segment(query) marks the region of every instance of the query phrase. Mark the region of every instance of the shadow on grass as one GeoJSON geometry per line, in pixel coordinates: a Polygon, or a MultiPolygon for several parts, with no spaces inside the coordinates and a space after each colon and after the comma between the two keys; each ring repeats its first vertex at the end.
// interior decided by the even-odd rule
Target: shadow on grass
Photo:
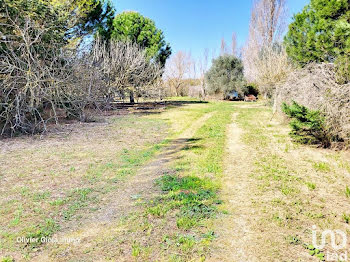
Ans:
{"type": "Polygon", "coordinates": [[[169,159],[169,157],[172,157],[177,153],[184,150],[188,150],[198,148],[200,148],[200,146],[197,146],[196,143],[197,142],[201,140],[202,139],[196,138],[192,138],[188,139],[184,138],[181,138],[177,139],[173,139],[168,142],[168,145],[163,153],[161,153],[160,158],[165,158],[169,159]]]}
{"type": "Polygon", "coordinates": [[[121,103],[117,102],[112,104],[112,110],[134,110],[133,114],[140,115],[159,114],[162,112],[160,111],[155,111],[161,109],[165,109],[181,107],[186,105],[195,104],[206,104],[209,102],[205,101],[162,101],[160,102],[143,102],[131,104],[132,103],[121,103]]]}

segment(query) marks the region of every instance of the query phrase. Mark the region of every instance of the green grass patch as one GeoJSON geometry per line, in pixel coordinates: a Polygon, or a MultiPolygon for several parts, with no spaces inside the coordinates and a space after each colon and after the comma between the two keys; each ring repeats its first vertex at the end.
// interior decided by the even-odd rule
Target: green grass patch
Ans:
{"type": "Polygon", "coordinates": [[[314,162],[313,164],[313,168],[317,171],[326,173],[331,171],[331,166],[326,162],[314,162]]]}
{"type": "Polygon", "coordinates": [[[66,202],[68,203],[68,207],[63,211],[63,218],[66,220],[71,220],[73,217],[77,212],[79,210],[87,206],[92,199],[92,197],[90,196],[93,191],[91,188],[80,188],[72,191],[70,195],[67,198],[66,202]]]}

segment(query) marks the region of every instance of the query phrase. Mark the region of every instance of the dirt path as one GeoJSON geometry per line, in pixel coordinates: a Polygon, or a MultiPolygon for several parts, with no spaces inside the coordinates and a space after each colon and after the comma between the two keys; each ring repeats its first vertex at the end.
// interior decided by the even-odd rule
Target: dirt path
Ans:
{"type": "Polygon", "coordinates": [[[236,124],[237,113],[233,115],[233,121],[228,127],[227,146],[226,150],[224,178],[222,182],[223,186],[222,193],[222,197],[226,204],[224,209],[228,211],[228,215],[221,216],[216,223],[217,227],[216,231],[218,238],[214,245],[212,255],[210,261],[228,261],[232,262],[261,261],[256,258],[250,247],[254,237],[251,231],[250,225],[254,223],[253,210],[250,191],[252,181],[249,177],[251,168],[247,160],[249,157],[249,151],[244,149],[246,147],[241,141],[242,131],[236,124]]]}
{"type": "MultiPolygon", "coordinates": [[[[290,128],[280,119],[271,122],[271,110],[255,105],[237,104],[233,106],[237,110],[227,131],[227,146],[225,156],[225,165],[221,196],[224,201],[224,208],[228,214],[220,216],[216,222],[214,230],[217,237],[213,244],[209,261],[251,262],[258,261],[321,261],[318,257],[308,249],[313,249],[312,225],[316,225],[319,231],[340,229],[344,232],[349,232],[349,225],[343,214],[348,214],[350,202],[346,190],[349,184],[350,163],[345,152],[337,152],[293,143],[289,135],[290,128]]],[[[320,257],[328,252],[338,254],[328,242],[324,249],[318,252],[320,257]]]]}
{"type": "Polygon", "coordinates": [[[154,181],[162,175],[168,170],[167,164],[173,160],[174,160],[175,154],[183,149],[187,144],[189,139],[193,137],[195,132],[214,114],[212,113],[208,113],[195,121],[190,127],[180,134],[177,138],[172,140],[169,146],[165,147],[159,155],[153,160],[140,169],[138,173],[133,177],[125,182],[119,190],[113,194],[115,196],[109,196],[113,200],[92,217],[93,222],[107,223],[114,219],[117,219],[130,213],[136,210],[137,206],[135,206],[135,199],[140,199],[144,200],[152,198],[155,195],[159,193],[154,187],[154,181]]]}
{"type": "Polygon", "coordinates": [[[139,170],[136,175],[119,185],[119,189],[107,195],[104,199],[110,199],[110,201],[98,211],[92,214],[86,214],[86,218],[78,223],[76,221],[67,227],[62,231],[53,236],[53,238],[61,239],[74,238],[80,239],[79,245],[75,246],[65,244],[61,245],[47,245],[42,252],[35,257],[35,261],[62,261],[58,258],[61,257],[63,262],[67,257],[75,254],[86,247],[93,245],[93,240],[104,234],[105,229],[122,218],[142,208],[137,205],[138,201],[150,199],[160,193],[154,185],[155,180],[168,171],[168,164],[176,158],[176,153],[183,149],[188,144],[195,133],[215,112],[211,112],[204,115],[198,119],[187,129],[170,142],[154,159],[139,170]],[[55,259],[50,258],[50,253],[55,253],[55,259]]]}

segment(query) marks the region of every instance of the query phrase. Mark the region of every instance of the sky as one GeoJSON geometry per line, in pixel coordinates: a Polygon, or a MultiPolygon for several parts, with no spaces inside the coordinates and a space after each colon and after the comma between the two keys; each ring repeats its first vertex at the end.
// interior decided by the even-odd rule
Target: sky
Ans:
{"type": "MultiPolygon", "coordinates": [[[[251,9],[252,0],[112,0],[115,6],[118,14],[124,11],[136,11],[147,17],[155,21],[157,28],[161,29],[164,33],[165,38],[170,44],[174,53],[180,50],[189,51],[194,58],[199,58],[206,48],[210,49],[211,56],[214,52],[219,53],[222,38],[224,37],[229,47],[232,37],[232,32],[236,33],[239,46],[244,43],[248,35],[249,22],[251,9]]],[[[309,0],[289,0],[288,7],[289,5],[290,21],[295,13],[300,12],[305,5],[309,3],[309,0]]]]}

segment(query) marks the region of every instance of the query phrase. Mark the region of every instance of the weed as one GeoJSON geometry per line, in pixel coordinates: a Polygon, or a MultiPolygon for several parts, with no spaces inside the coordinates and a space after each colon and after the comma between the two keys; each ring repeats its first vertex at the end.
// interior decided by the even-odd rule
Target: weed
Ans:
{"type": "Polygon", "coordinates": [[[306,183],[307,187],[311,190],[315,190],[316,188],[316,184],[315,183],[307,182],[306,183]]]}
{"type": "Polygon", "coordinates": [[[132,256],[137,257],[139,257],[141,253],[141,247],[137,242],[134,242],[133,246],[132,244],[132,256]]]}
{"type": "Polygon", "coordinates": [[[148,208],[146,212],[147,213],[148,213],[156,217],[157,217],[161,218],[165,216],[169,209],[167,206],[163,205],[156,205],[158,206],[150,207],[148,208]]]}
{"type": "Polygon", "coordinates": [[[343,213],[345,214],[343,214],[343,218],[345,222],[345,223],[349,224],[350,220],[350,214],[343,213]]]}
{"type": "Polygon", "coordinates": [[[177,245],[180,246],[181,249],[186,252],[187,251],[191,250],[192,248],[196,243],[195,237],[193,236],[186,236],[180,235],[177,240],[177,245]]]}
{"type": "Polygon", "coordinates": [[[1,262],[14,262],[15,260],[11,257],[5,257],[1,259],[1,262]]]}
{"type": "Polygon", "coordinates": [[[185,177],[179,177],[175,175],[166,175],[157,181],[157,183],[163,191],[168,192],[160,200],[164,204],[154,206],[148,209],[148,212],[154,215],[162,217],[169,209],[180,209],[178,214],[177,227],[180,228],[189,229],[197,224],[201,219],[212,217],[217,211],[216,205],[222,203],[217,199],[216,188],[210,180],[191,176],[185,177]]]}
{"type": "Polygon", "coordinates": [[[66,220],[70,220],[74,215],[77,211],[87,206],[89,201],[92,199],[88,197],[90,196],[89,195],[92,191],[92,189],[88,188],[79,188],[81,189],[76,189],[72,192],[68,198],[69,204],[68,208],[66,208],[63,212],[63,218],[66,220]]]}
{"type": "Polygon", "coordinates": [[[345,193],[346,197],[349,198],[350,198],[350,189],[347,185],[345,191],[345,193]]]}
{"type": "Polygon", "coordinates": [[[300,238],[296,235],[289,235],[286,237],[286,241],[290,244],[297,245],[301,244],[301,242],[300,238]]]}
{"type": "Polygon", "coordinates": [[[294,187],[286,185],[282,185],[281,190],[282,193],[287,196],[288,195],[295,194],[293,193],[297,193],[300,191],[298,190],[294,187]]]}
{"type": "Polygon", "coordinates": [[[180,217],[176,220],[176,224],[178,228],[187,230],[192,228],[193,227],[197,225],[197,223],[198,223],[196,218],[184,217],[180,217]]]}
{"type": "Polygon", "coordinates": [[[66,203],[66,199],[59,199],[51,201],[48,203],[53,206],[61,206],[65,204],[66,203]]]}
{"type": "Polygon", "coordinates": [[[36,226],[37,227],[32,228],[29,233],[27,233],[26,237],[28,238],[37,239],[37,241],[35,241],[28,243],[28,246],[32,248],[39,246],[42,242],[41,239],[47,237],[49,237],[59,229],[59,226],[53,219],[49,218],[47,219],[46,219],[44,223],[36,226]]]}
{"type": "Polygon", "coordinates": [[[326,173],[331,171],[331,168],[329,164],[325,162],[317,162],[313,163],[313,168],[317,171],[323,172],[326,173]]]}
{"type": "Polygon", "coordinates": [[[305,247],[308,251],[309,249],[309,254],[312,256],[314,256],[318,258],[319,260],[324,261],[325,261],[325,256],[323,252],[320,251],[322,250],[317,249],[312,245],[305,245],[305,247]]]}
{"type": "Polygon", "coordinates": [[[215,232],[213,231],[209,231],[208,233],[204,234],[202,234],[202,238],[207,239],[211,241],[215,239],[216,237],[215,232]]]}
{"type": "Polygon", "coordinates": [[[206,184],[210,184],[210,181],[201,180],[200,178],[196,177],[185,177],[181,178],[176,176],[164,175],[159,181],[158,179],[158,183],[163,191],[176,191],[181,189],[184,190],[199,189],[197,188],[205,187],[206,184]]]}
{"type": "Polygon", "coordinates": [[[36,202],[38,202],[42,200],[45,200],[50,197],[51,193],[47,191],[45,192],[40,192],[33,195],[33,200],[36,202]]]}

